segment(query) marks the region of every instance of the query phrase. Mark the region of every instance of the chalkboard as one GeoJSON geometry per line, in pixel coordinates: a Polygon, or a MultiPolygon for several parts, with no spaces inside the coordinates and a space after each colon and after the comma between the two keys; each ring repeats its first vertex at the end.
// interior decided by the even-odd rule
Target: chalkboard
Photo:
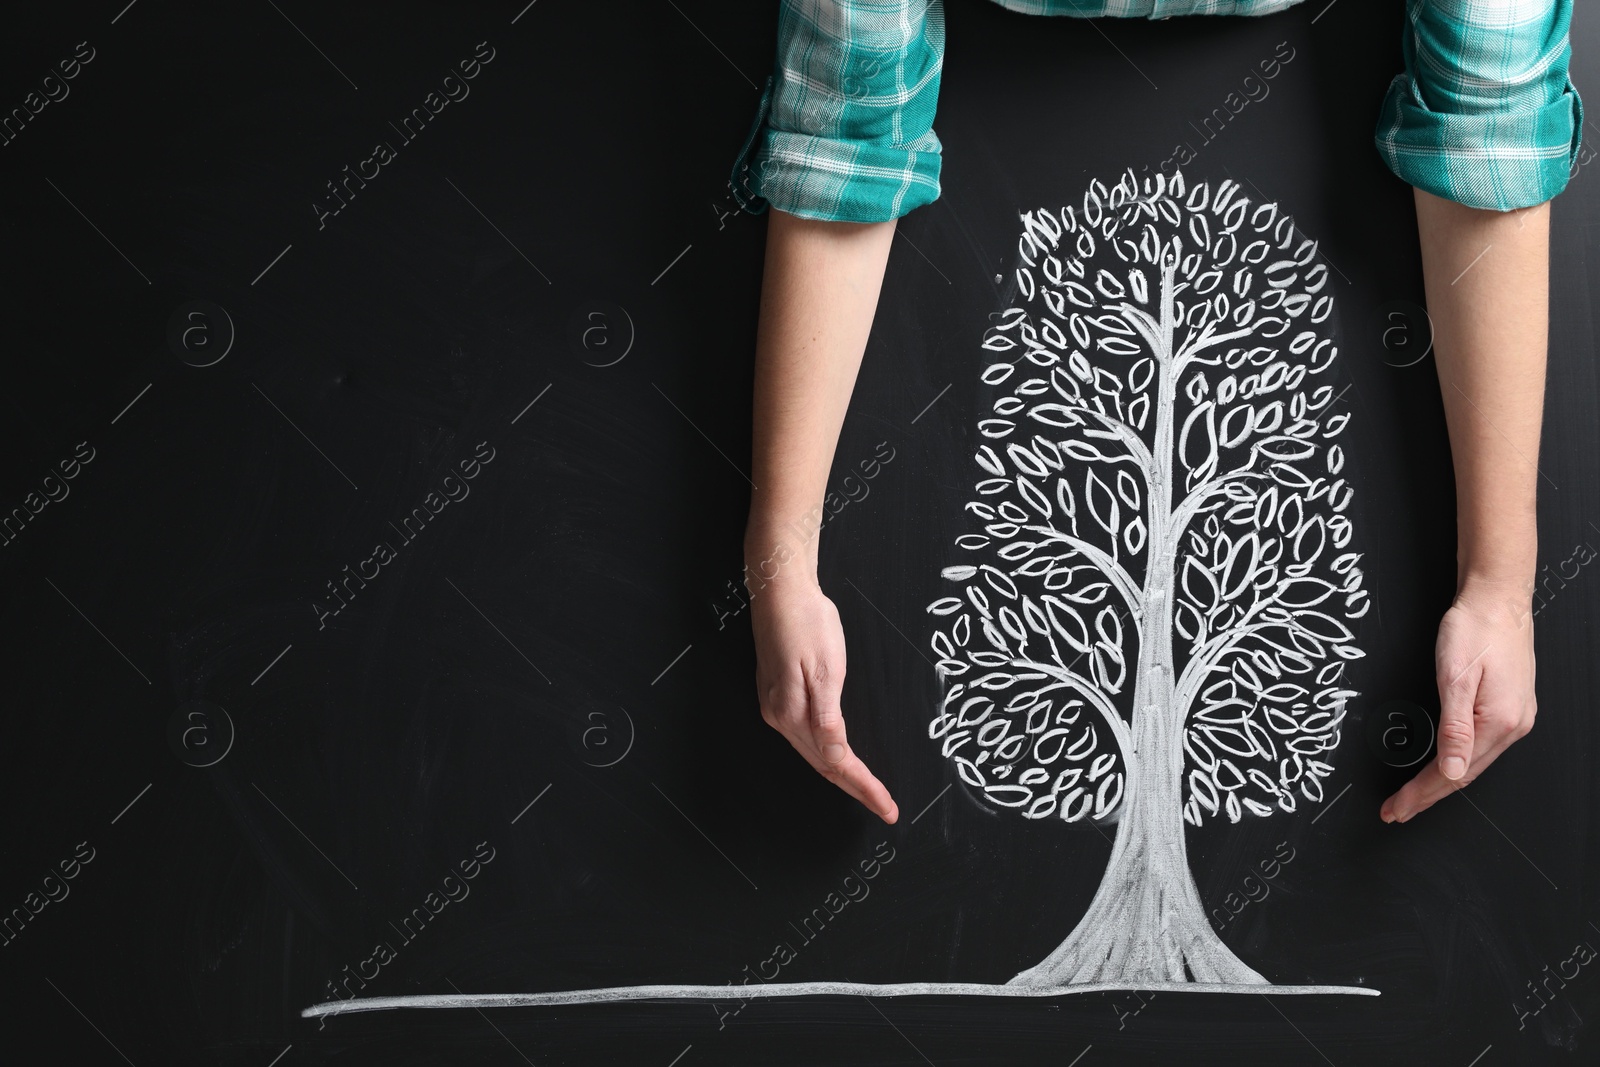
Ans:
{"type": "MultiPolygon", "coordinates": [[[[1594,270],[1600,179],[1586,150],[1553,208],[1549,387],[1540,467],[1539,726],[1479,781],[1404,827],[1381,824],[1377,805],[1428,755],[1435,629],[1455,583],[1452,472],[1424,304],[1411,190],[1384,168],[1370,141],[1379,98],[1399,66],[1400,5],[1311,2],[1265,18],[1042,19],[977,0],[947,0],[943,196],[902,219],[832,475],[819,560],[850,645],[844,704],[853,744],[901,802],[889,828],[811,771],[758,715],[741,541],[748,502],[752,352],[766,219],[739,211],[726,182],[772,61],[776,5],[713,0],[624,6],[544,2],[209,6],[114,0],[10,15],[3,106],[23,108],[0,146],[8,275],[2,559],[8,621],[2,965],[13,1040],[73,1063],[993,1064],[1499,1064],[1588,1062],[1599,1001],[1592,766],[1599,501],[1594,270]],[[1179,830],[1208,936],[1268,986],[1226,994],[1117,986],[998,997],[992,990],[1048,958],[1090,910],[1112,858],[1111,775],[1085,766],[1072,818],[1021,818],[999,772],[946,757],[941,648],[984,579],[971,549],[985,446],[1016,469],[985,423],[1022,379],[990,380],[1033,269],[1165,172],[1183,145],[1184,195],[1232,196],[1298,266],[1338,426],[1349,543],[1361,580],[1340,590],[1356,657],[1318,779],[1287,811],[1207,812],[1179,830]]],[[[1573,82],[1596,81],[1597,22],[1581,8],[1573,22],[1573,82]]]]}

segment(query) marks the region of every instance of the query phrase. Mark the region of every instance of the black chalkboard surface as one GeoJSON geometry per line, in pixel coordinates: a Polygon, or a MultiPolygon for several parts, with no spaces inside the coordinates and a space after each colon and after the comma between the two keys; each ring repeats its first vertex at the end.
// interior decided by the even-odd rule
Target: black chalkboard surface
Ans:
{"type": "MultiPolygon", "coordinates": [[[[1399,66],[1400,5],[1348,0],[1252,19],[1031,19],[978,0],[947,0],[943,197],[903,219],[831,480],[820,567],[850,642],[844,704],[854,745],[900,800],[901,822],[887,828],[810,770],[758,716],[741,544],[749,487],[751,363],[765,220],[737,211],[725,182],[771,60],[776,5],[741,3],[169,4],[118,0],[9,15],[4,106],[25,108],[0,147],[8,276],[3,552],[8,699],[0,953],[12,1039],[70,1063],[1229,1064],[1591,1063],[1600,998],[1592,784],[1600,397],[1594,364],[1600,181],[1586,150],[1553,208],[1550,367],[1540,485],[1539,727],[1472,788],[1404,827],[1381,824],[1377,805],[1429,754],[1433,635],[1454,583],[1452,471],[1424,310],[1411,190],[1384,169],[1370,141],[1378,98],[1399,66]],[[1191,342],[1252,303],[1280,356],[1172,379],[1142,417],[1167,422],[1186,464],[1223,463],[1278,418],[1314,421],[1315,440],[1274,444],[1279,496],[1230,496],[1169,584],[1174,633],[1236,600],[1267,548],[1246,530],[1275,522],[1325,615],[1233,670],[1303,677],[1322,703],[1290,708],[1256,808],[1231,784],[1232,746],[1262,751],[1219,693],[1188,792],[1144,821],[1111,812],[1136,770],[1110,720],[1146,697],[1115,581],[1087,583],[1043,564],[1015,581],[1001,573],[1026,508],[1079,522],[1079,549],[1146,566],[1150,486],[1000,425],[1039,389],[1123,405],[1164,371],[1025,359],[1054,341],[1012,310],[1058,301],[1101,340],[1144,335],[1113,299],[1161,306],[1162,246],[1138,246],[1144,225],[1207,228],[1206,255],[1243,262],[1210,282],[1229,304],[1184,307],[1191,342]],[[1156,870],[1191,901],[1184,979],[1234,990],[1206,993],[1074,968],[1069,933],[1161,952],[1125,911],[1156,870]],[[1032,635],[1088,651],[1046,663],[1096,683],[1038,696],[1059,674],[997,676],[976,651],[1032,635]],[[1185,419],[1221,391],[1257,390],[1253,429],[1185,419]],[[1116,844],[1132,825],[1162,863],[1131,864],[1116,844]],[[998,993],[1031,971],[1043,996],[998,993]]],[[[1573,20],[1573,82],[1595,82],[1600,30],[1584,8],[1573,20]]]]}

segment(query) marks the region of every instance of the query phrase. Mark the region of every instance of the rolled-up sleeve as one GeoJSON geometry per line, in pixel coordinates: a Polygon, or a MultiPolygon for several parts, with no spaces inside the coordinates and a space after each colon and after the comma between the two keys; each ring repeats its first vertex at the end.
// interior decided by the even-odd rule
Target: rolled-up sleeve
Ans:
{"type": "Polygon", "coordinates": [[[932,129],[943,61],[944,35],[942,0],[781,0],[776,58],[748,134],[732,167],[732,192],[743,209],[757,214],[769,205],[805,218],[863,222],[887,221],[940,196],[941,143],[932,129]]]}
{"type": "Polygon", "coordinates": [[[1580,145],[1583,117],[1581,98],[1568,77],[1570,0],[1406,0],[1407,18],[1402,41],[1405,72],[1393,78],[1381,106],[1374,142],[1390,170],[1408,183],[1444,198],[1470,206],[1504,211],[1541,203],[1564,189],[1580,145]]]}

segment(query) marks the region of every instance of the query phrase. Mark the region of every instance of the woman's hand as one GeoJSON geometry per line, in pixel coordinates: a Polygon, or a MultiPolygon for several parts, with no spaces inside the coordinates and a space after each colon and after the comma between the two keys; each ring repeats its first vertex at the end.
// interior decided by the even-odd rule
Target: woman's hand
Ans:
{"type": "Polygon", "coordinates": [[[787,576],[766,586],[750,600],[757,658],[757,689],[763,719],[782,734],[817,771],[892,825],[899,812],[887,789],[849,748],[840,703],[846,660],[845,641],[837,608],[817,585],[787,576]]]}
{"type": "Polygon", "coordinates": [[[1385,822],[1404,822],[1451,792],[1472,782],[1511,744],[1531,731],[1536,714],[1534,649],[1531,598],[1508,589],[1467,582],[1441,620],[1435,656],[1441,710],[1436,757],[1428,766],[1384,803],[1380,813],[1385,822]]]}

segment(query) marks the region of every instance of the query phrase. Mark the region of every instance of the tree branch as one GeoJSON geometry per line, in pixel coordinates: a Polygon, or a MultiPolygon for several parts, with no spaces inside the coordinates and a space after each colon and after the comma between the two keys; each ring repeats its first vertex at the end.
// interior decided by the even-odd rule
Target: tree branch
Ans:
{"type": "Polygon", "coordinates": [[[1125,766],[1131,766],[1135,755],[1129,727],[1106,695],[1090,680],[1066,668],[1024,659],[1013,659],[1010,666],[1037,670],[1057,680],[1058,685],[1046,689],[1059,687],[1072,689],[1087,699],[1100,715],[1110,729],[1117,744],[1125,766]]]}
{"type": "Polygon", "coordinates": [[[1125,300],[1121,305],[1111,305],[1112,309],[1122,313],[1132,326],[1137,330],[1150,346],[1152,356],[1159,361],[1163,361],[1166,354],[1161,335],[1159,323],[1148,313],[1125,300]]]}
{"type": "Polygon", "coordinates": [[[1081,538],[1063,532],[1052,526],[1031,525],[1023,527],[1027,531],[1040,534],[1050,540],[1065,544],[1081,553],[1103,572],[1122,597],[1135,621],[1143,622],[1143,593],[1123,566],[1103,550],[1081,538]]]}
{"type": "Polygon", "coordinates": [[[1127,448],[1134,461],[1139,464],[1148,484],[1152,477],[1154,461],[1151,453],[1135,429],[1123,421],[1085,406],[1069,408],[1075,413],[1081,413],[1099,420],[1115,438],[1127,448]]]}
{"type": "MultiPolygon", "coordinates": [[[[1188,692],[1188,687],[1195,685],[1227,654],[1238,649],[1243,639],[1253,633],[1274,628],[1294,629],[1300,626],[1298,622],[1292,618],[1230,627],[1205,644],[1187,663],[1178,681],[1179,706],[1187,707],[1195,694],[1188,692]]],[[[1276,599],[1260,598],[1245,617],[1255,614],[1260,608],[1276,604],[1276,599]]],[[[1317,639],[1326,642],[1327,638],[1317,639]]]]}
{"type": "MultiPolygon", "coordinates": [[[[1264,478],[1268,476],[1263,472],[1252,470],[1247,463],[1208,480],[1188,493],[1172,514],[1168,525],[1169,541],[1175,544],[1184,532],[1187,524],[1199,510],[1206,498],[1232,482],[1250,478],[1264,478]]],[[[1254,461],[1253,453],[1250,462],[1254,461]]]]}
{"type": "Polygon", "coordinates": [[[1201,333],[1200,337],[1189,342],[1180,348],[1174,359],[1175,371],[1181,371],[1200,352],[1235,339],[1246,337],[1256,332],[1257,323],[1230,333],[1212,336],[1213,323],[1207,323],[1201,333]]]}

